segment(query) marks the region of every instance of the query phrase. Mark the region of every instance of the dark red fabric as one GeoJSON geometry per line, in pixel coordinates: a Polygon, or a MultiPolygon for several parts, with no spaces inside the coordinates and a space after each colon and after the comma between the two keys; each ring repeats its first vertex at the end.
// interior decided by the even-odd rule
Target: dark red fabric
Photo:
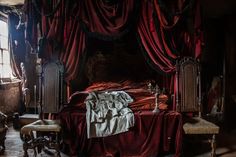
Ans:
{"type": "Polygon", "coordinates": [[[25,8],[27,16],[27,31],[26,35],[27,39],[31,44],[34,49],[38,49],[38,46],[40,46],[41,51],[39,55],[44,59],[49,59],[56,58],[60,59],[63,63],[65,67],[65,75],[67,82],[77,77],[79,71],[81,66],[82,61],[81,61],[84,54],[86,38],[84,33],[81,29],[79,21],[79,14],[81,8],[78,3],[73,4],[73,7],[69,6],[71,5],[68,1],[64,0],[58,1],[60,0],[46,1],[48,0],[36,1],[29,1],[27,0],[25,4],[25,8]],[[38,45],[39,43],[37,42],[39,38],[43,38],[43,45],[38,45]]]}
{"type": "MultiPolygon", "coordinates": [[[[188,8],[190,8],[192,0],[186,0],[164,1],[160,0],[148,1],[144,0],[138,1],[130,0],[116,1],[100,0],[72,1],[60,0],[46,1],[48,0],[34,1],[26,0],[25,5],[27,24],[27,39],[31,43],[33,48],[37,50],[39,37],[43,37],[45,41],[42,47],[42,57],[47,59],[57,57],[65,64],[66,74],[66,79],[69,80],[76,78],[80,69],[86,47],[86,36],[82,30],[81,21],[89,32],[105,36],[113,37],[115,38],[126,32],[132,25],[133,30],[137,32],[146,57],[153,67],[165,73],[170,73],[174,71],[175,67],[175,59],[179,56],[189,55],[198,57],[201,52],[201,37],[198,35],[195,39],[189,32],[188,27],[186,22],[188,17],[183,15],[188,8]],[[137,3],[141,3],[141,7],[138,13],[137,11],[137,3]],[[139,19],[137,24],[135,19],[139,19]]],[[[198,8],[193,14],[197,13],[194,28],[199,30],[200,13],[198,8]]]]}
{"type": "Polygon", "coordinates": [[[170,45],[173,47],[169,47],[166,41],[163,30],[161,27],[155,28],[154,20],[153,15],[154,11],[153,4],[149,1],[142,1],[142,8],[141,13],[138,24],[138,34],[141,41],[142,46],[143,46],[148,58],[150,59],[155,68],[159,69],[165,73],[170,73],[171,71],[172,73],[175,68],[173,61],[173,60],[177,58],[176,54],[174,53],[172,49],[176,49],[171,36],[170,35],[169,40],[172,44],[170,45]]]}
{"type": "Polygon", "coordinates": [[[26,18],[27,25],[26,26],[26,40],[30,43],[31,47],[35,50],[37,50],[38,40],[38,31],[37,24],[38,24],[40,20],[40,16],[34,7],[33,2],[34,1],[29,0],[25,0],[24,7],[25,14],[26,18]]]}
{"type": "MultiPolygon", "coordinates": [[[[42,16],[42,26],[43,34],[46,34],[49,41],[49,42],[52,41],[50,45],[48,46],[52,46],[52,48],[55,51],[51,53],[58,53],[59,58],[64,64],[66,71],[66,80],[68,81],[73,79],[77,77],[81,65],[80,64],[81,58],[85,49],[85,35],[82,31],[79,22],[80,21],[75,19],[79,18],[79,17],[80,9],[81,9],[78,3],[77,3],[72,7],[74,8],[69,8],[68,3],[67,1],[63,0],[61,0],[61,3],[58,8],[53,17],[54,18],[50,17],[42,16]]],[[[56,3],[58,1],[54,2],[54,7],[56,3]]],[[[48,55],[48,52],[46,52],[46,55],[48,55]]]]}
{"type": "Polygon", "coordinates": [[[119,36],[124,33],[128,31],[129,27],[134,24],[132,19],[137,19],[133,16],[137,16],[134,13],[136,8],[135,8],[137,1],[133,0],[121,0],[123,1],[117,0],[113,1],[101,0],[84,0],[80,2],[83,9],[81,11],[81,20],[82,22],[85,26],[88,32],[93,33],[96,35],[99,35],[113,37],[119,36]]]}
{"type": "MultiPolygon", "coordinates": [[[[142,1],[141,14],[137,26],[137,30],[139,42],[141,47],[142,47],[145,58],[149,64],[156,70],[163,74],[164,80],[164,87],[169,90],[170,93],[175,93],[174,80],[174,73],[175,69],[176,59],[185,56],[199,57],[201,53],[202,35],[200,29],[201,25],[199,0],[194,5],[192,0],[176,0],[172,1],[154,0],[153,2],[149,1],[142,1]],[[166,76],[171,73],[171,78],[166,76]]],[[[175,101],[173,101],[173,108],[175,111],[175,101]]]]}
{"type": "MultiPolygon", "coordinates": [[[[84,90],[86,91],[80,91],[73,93],[70,97],[68,101],[68,107],[71,107],[71,104],[73,105],[72,108],[75,106],[81,110],[85,111],[86,107],[84,103],[85,99],[88,95],[88,93],[95,91],[124,91],[128,93],[134,100],[133,102],[129,104],[129,108],[133,111],[147,110],[152,111],[155,107],[155,94],[150,92],[148,89],[147,85],[149,81],[150,80],[148,80],[141,82],[136,82],[128,80],[124,81],[118,82],[96,82],[84,90]]],[[[159,103],[166,104],[169,97],[163,94],[159,96],[159,103]]],[[[169,110],[173,109],[170,107],[168,107],[169,110]]]]}
{"type": "MultiPolygon", "coordinates": [[[[96,82],[83,91],[72,94],[67,105],[59,114],[63,130],[65,144],[70,148],[70,155],[75,156],[81,153],[85,156],[92,156],[103,157],[108,155],[124,157],[133,156],[145,157],[154,156],[171,153],[177,157],[181,155],[182,141],[182,121],[181,116],[178,112],[163,110],[157,115],[152,112],[155,102],[154,94],[149,92],[147,88],[147,83],[150,81],[136,82],[128,80],[120,82],[96,82]],[[103,91],[121,90],[126,91],[134,100],[134,102],[129,104],[129,108],[135,113],[135,126],[127,132],[109,137],[87,139],[86,124],[86,107],[84,101],[90,91],[103,91]]],[[[160,101],[165,103],[168,98],[164,95],[160,95],[160,101]]]]}
{"type": "Polygon", "coordinates": [[[189,56],[196,57],[200,56],[201,50],[198,43],[201,43],[201,38],[195,36],[198,34],[193,34],[192,31],[199,30],[200,24],[200,8],[198,2],[194,7],[193,1],[183,0],[168,1],[158,0],[154,0],[153,2],[149,1],[142,1],[141,13],[137,27],[138,35],[141,45],[144,49],[144,53],[148,62],[156,69],[164,73],[172,73],[175,69],[175,61],[177,57],[189,56]],[[188,18],[190,18],[190,14],[194,15],[191,22],[188,18]]]}
{"type": "Polygon", "coordinates": [[[201,21],[201,14],[200,9],[201,11],[200,5],[200,1],[198,1],[200,0],[196,1],[196,6],[194,10],[195,12],[194,27],[194,36],[195,52],[195,58],[200,58],[202,51],[202,45],[204,44],[202,24],[201,21]]]}
{"type": "MultiPolygon", "coordinates": [[[[146,59],[154,69],[161,71],[163,75],[172,74],[175,70],[175,61],[177,57],[188,56],[199,57],[201,53],[202,36],[200,28],[201,25],[199,1],[197,1],[195,8],[189,3],[193,0],[179,0],[171,1],[155,0],[153,1],[141,0],[141,6],[139,14],[135,13],[136,7],[136,1],[132,0],[115,1],[97,0],[78,1],[54,0],[50,2],[46,0],[38,1],[34,1],[26,0],[25,7],[27,18],[27,39],[31,43],[33,48],[37,49],[37,42],[40,37],[43,37],[45,42],[41,46],[42,52],[41,56],[46,59],[54,58],[58,58],[65,64],[65,78],[67,82],[80,78],[78,75],[82,68],[84,63],[86,45],[86,35],[82,30],[81,21],[89,32],[106,36],[118,36],[126,31],[131,25],[135,24],[134,31],[136,31],[146,59]],[[193,20],[195,24],[193,30],[189,30],[189,21],[193,20]],[[134,19],[136,16],[138,20],[136,24],[134,19]],[[194,19],[189,20],[188,14],[189,16],[194,19]],[[187,8],[192,10],[186,12],[187,8]],[[166,12],[166,9],[171,12],[166,12]],[[172,18],[166,18],[170,16],[172,18]]],[[[173,83],[173,77],[170,79],[166,79],[165,83],[163,87],[173,89],[171,79],[173,83]]],[[[170,91],[172,94],[174,91],[170,91]]]]}
{"type": "Polygon", "coordinates": [[[76,156],[80,153],[88,157],[100,157],[109,156],[113,157],[117,156],[124,157],[133,156],[146,157],[157,156],[162,154],[171,153],[175,154],[174,156],[178,157],[181,155],[182,141],[182,122],[181,115],[178,113],[173,111],[167,112],[163,111],[158,114],[154,114],[152,111],[135,112],[135,126],[130,129],[130,131],[116,135],[106,137],[102,138],[97,138],[87,139],[86,126],[86,114],[79,109],[78,111],[75,106],[73,109],[65,110],[60,113],[60,119],[62,123],[63,132],[65,144],[68,144],[70,149],[70,156],[76,156]]]}
{"type": "Polygon", "coordinates": [[[182,15],[182,14],[187,6],[190,4],[185,2],[189,0],[154,0],[154,6],[158,16],[158,20],[160,21],[161,27],[163,27],[165,29],[170,29],[174,27],[177,23],[182,15]]]}

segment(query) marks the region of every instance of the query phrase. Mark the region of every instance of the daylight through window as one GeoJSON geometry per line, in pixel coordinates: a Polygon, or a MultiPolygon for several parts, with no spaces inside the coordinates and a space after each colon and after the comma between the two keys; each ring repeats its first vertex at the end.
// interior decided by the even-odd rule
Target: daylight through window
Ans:
{"type": "Polygon", "coordinates": [[[8,46],[8,26],[6,20],[5,20],[2,18],[0,18],[0,78],[11,78],[12,76],[12,72],[10,64],[10,56],[8,46]]]}

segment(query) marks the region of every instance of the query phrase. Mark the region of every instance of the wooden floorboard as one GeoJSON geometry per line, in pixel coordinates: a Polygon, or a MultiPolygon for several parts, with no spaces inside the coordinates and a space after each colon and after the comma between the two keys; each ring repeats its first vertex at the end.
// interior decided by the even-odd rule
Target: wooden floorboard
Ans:
{"type": "MultiPolygon", "coordinates": [[[[0,157],[23,157],[24,154],[23,149],[23,143],[21,139],[20,138],[19,130],[15,130],[10,122],[8,125],[8,128],[9,126],[6,137],[5,146],[6,147],[5,151],[3,155],[0,155],[0,157]]],[[[38,154],[37,153],[37,157],[52,157],[57,155],[50,154],[46,154],[46,153],[42,151],[42,153],[38,154]]],[[[29,157],[34,157],[33,151],[32,150],[28,150],[29,157]]],[[[61,152],[61,157],[68,157],[68,156],[62,153],[61,152]]]]}
{"type": "MultiPolygon", "coordinates": [[[[232,131],[228,132],[224,132],[218,135],[217,138],[217,147],[216,154],[217,152],[217,157],[236,157],[236,131],[232,131]]],[[[19,135],[19,131],[13,128],[11,123],[7,125],[9,126],[9,128],[7,132],[6,141],[5,140],[6,149],[4,153],[4,155],[0,155],[0,157],[23,157],[23,151],[22,142],[19,135]]],[[[203,143],[200,138],[196,138],[201,140],[197,142],[190,139],[185,139],[185,146],[183,150],[184,154],[185,154],[184,157],[209,157],[210,155],[210,145],[206,143],[203,143]]],[[[46,154],[45,152],[41,152],[43,153],[36,155],[39,157],[53,157],[53,155],[46,154]]],[[[34,156],[32,150],[29,150],[29,157],[34,156]]],[[[68,157],[68,156],[62,153],[61,154],[62,157],[68,157]]]]}

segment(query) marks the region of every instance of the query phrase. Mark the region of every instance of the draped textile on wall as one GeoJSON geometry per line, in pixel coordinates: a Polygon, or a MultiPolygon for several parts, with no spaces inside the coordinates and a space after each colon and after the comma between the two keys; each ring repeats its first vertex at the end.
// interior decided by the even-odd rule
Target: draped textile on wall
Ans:
{"type": "MultiPolygon", "coordinates": [[[[165,84],[162,86],[172,92],[175,91],[175,87],[174,76],[176,60],[178,58],[185,56],[199,57],[201,52],[201,42],[202,38],[199,38],[200,26],[200,10],[198,2],[191,0],[178,0],[172,1],[154,0],[153,2],[149,1],[142,1],[141,14],[137,26],[137,37],[145,58],[151,67],[164,75],[164,80],[165,84]],[[169,77],[168,74],[172,74],[169,77]]],[[[173,108],[175,108],[175,104],[173,104],[173,108]]]]}
{"type": "Polygon", "coordinates": [[[172,73],[175,69],[175,58],[183,56],[194,56],[194,48],[192,30],[189,30],[189,25],[194,23],[188,23],[186,16],[190,15],[190,9],[192,9],[193,1],[181,0],[171,1],[165,1],[165,3],[160,0],[154,0],[154,2],[146,1],[142,1],[142,5],[141,14],[137,27],[137,31],[140,44],[143,48],[146,58],[150,64],[155,69],[159,69],[159,71],[166,73],[172,73]]]}
{"type": "Polygon", "coordinates": [[[85,40],[86,40],[84,32],[81,31],[81,29],[78,18],[80,12],[80,8],[78,3],[73,4],[73,8],[71,2],[64,0],[53,0],[50,5],[46,0],[40,1],[32,0],[26,0],[25,5],[25,9],[27,17],[27,29],[26,38],[34,49],[39,49],[39,56],[46,59],[58,57],[64,64],[66,72],[65,75],[67,81],[74,79],[77,75],[79,71],[85,50],[85,40]]]}
{"type": "Polygon", "coordinates": [[[137,33],[137,38],[143,50],[144,56],[153,68],[166,74],[172,74],[175,70],[175,59],[182,56],[192,56],[199,57],[201,52],[200,14],[198,0],[180,0],[170,1],[156,0],[152,1],[148,0],[140,0],[141,5],[137,2],[133,0],[114,1],[102,0],[84,0],[78,1],[54,0],[50,2],[43,0],[26,0],[25,6],[27,17],[27,38],[33,46],[33,48],[37,48],[37,42],[40,36],[46,41],[42,50],[42,58],[49,58],[56,56],[65,64],[66,74],[66,78],[68,81],[76,78],[80,70],[86,50],[86,38],[90,35],[104,39],[114,40],[120,37],[127,32],[132,30],[137,33]]]}
{"type": "Polygon", "coordinates": [[[80,16],[82,26],[83,26],[85,32],[87,32],[90,36],[94,36],[102,39],[109,40],[116,39],[127,33],[130,29],[134,27],[134,23],[137,18],[139,0],[123,0],[121,1],[117,0],[113,1],[97,0],[98,1],[91,0],[87,0],[85,1],[81,1],[81,7],[84,9],[81,9],[81,18],[80,16]]]}

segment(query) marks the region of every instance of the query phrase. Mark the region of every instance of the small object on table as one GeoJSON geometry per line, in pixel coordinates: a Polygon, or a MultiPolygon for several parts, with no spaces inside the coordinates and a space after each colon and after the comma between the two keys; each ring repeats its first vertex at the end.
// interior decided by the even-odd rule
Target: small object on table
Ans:
{"type": "Polygon", "coordinates": [[[158,113],[160,112],[159,107],[159,99],[160,89],[158,85],[156,83],[154,88],[151,82],[149,83],[148,84],[148,89],[151,93],[155,93],[155,107],[153,111],[151,112],[158,113]]]}

